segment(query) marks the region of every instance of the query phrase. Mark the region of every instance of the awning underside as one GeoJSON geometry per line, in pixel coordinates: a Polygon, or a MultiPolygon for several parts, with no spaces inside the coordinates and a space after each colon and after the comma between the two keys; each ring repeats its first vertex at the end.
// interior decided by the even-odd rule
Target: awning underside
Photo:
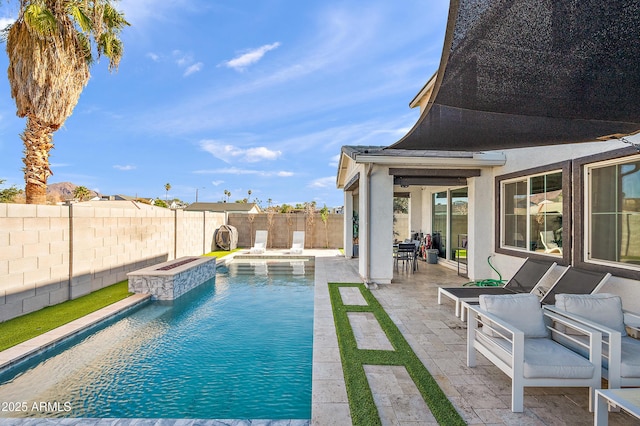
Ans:
{"type": "Polygon", "coordinates": [[[640,129],[640,2],[627,0],[608,2],[585,0],[579,2],[526,0],[516,2],[504,0],[452,0],[442,60],[428,106],[415,126],[406,136],[389,148],[445,150],[485,150],[590,141],[614,134],[631,134],[640,129]]]}

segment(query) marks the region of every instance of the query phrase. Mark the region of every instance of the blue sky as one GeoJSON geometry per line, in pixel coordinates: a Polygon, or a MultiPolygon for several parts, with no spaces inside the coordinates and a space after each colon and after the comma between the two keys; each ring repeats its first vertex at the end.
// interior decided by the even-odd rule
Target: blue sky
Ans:
{"type": "MultiPolygon", "coordinates": [[[[164,184],[171,183],[170,197],[194,203],[197,191],[199,201],[223,201],[225,189],[231,193],[231,201],[247,197],[247,190],[265,206],[270,198],[274,204],[312,202],[332,207],[343,205],[342,192],[335,187],[338,155],[342,145],[390,145],[402,137],[416,122],[420,111],[407,105],[437,69],[441,54],[449,1],[441,0],[371,1],[295,0],[218,1],[212,0],[124,0],[116,3],[132,25],[122,35],[126,50],[118,72],[109,73],[105,59],[92,67],[92,76],[71,117],[54,136],[54,147],[50,159],[53,174],[48,183],[68,181],[107,194],[165,198],[164,184]]],[[[19,137],[26,120],[17,118],[6,75],[8,61],[3,44],[0,65],[4,77],[0,78],[0,179],[23,188],[22,143],[19,137]]],[[[5,5],[0,6],[0,24],[10,17],[11,8],[5,5]]]]}

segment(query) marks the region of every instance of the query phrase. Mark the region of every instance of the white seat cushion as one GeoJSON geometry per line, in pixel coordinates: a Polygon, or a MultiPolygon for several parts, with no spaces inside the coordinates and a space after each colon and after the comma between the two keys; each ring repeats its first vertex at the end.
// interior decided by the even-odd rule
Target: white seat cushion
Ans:
{"type": "Polygon", "coordinates": [[[640,378],[640,340],[629,337],[622,337],[621,360],[621,377],[628,378],[640,378]]]}
{"type": "Polygon", "coordinates": [[[544,323],[543,312],[538,297],[532,294],[526,293],[524,294],[502,295],[480,295],[479,300],[481,309],[491,313],[501,319],[522,331],[526,337],[548,337],[548,331],[544,323]]]}
{"type": "Polygon", "coordinates": [[[557,294],[555,303],[557,308],[583,317],[594,322],[616,330],[623,336],[627,335],[624,323],[624,316],[622,308],[622,304],[620,296],[607,293],[599,293],[597,294],[557,294]]]}
{"type": "Polygon", "coordinates": [[[593,377],[594,371],[594,365],[588,360],[559,344],[547,338],[531,338],[525,340],[524,365],[524,369],[523,373],[525,378],[588,378],[593,377]]]}

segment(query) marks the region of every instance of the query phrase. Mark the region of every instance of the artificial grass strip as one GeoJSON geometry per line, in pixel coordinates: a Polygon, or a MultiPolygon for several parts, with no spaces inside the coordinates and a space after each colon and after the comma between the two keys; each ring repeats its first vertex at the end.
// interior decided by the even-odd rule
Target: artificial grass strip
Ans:
{"type": "Polygon", "coordinates": [[[464,421],[406,341],[399,330],[370,291],[362,283],[329,283],[329,291],[337,333],[353,425],[381,425],[379,415],[364,370],[364,365],[392,365],[405,367],[438,423],[445,425],[466,425],[464,421]],[[368,350],[358,349],[356,340],[348,318],[348,312],[372,312],[396,351],[368,350]],[[358,287],[368,305],[343,305],[339,290],[340,287],[358,287]]]}
{"type": "Polygon", "coordinates": [[[128,290],[128,281],[125,280],[73,300],[68,301],[52,306],[0,323],[0,351],[4,350],[63,325],[125,298],[132,294],[128,290]]]}
{"type": "Polygon", "coordinates": [[[240,248],[237,248],[235,249],[230,251],[222,250],[213,251],[205,254],[202,256],[212,257],[216,257],[220,258],[236,252],[244,249],[240,248]]]}

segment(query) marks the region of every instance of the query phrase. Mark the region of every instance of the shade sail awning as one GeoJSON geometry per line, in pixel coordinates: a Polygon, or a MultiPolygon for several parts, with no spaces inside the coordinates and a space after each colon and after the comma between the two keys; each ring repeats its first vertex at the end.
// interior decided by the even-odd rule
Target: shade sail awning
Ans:
{"type": "Polygon", "coordinates": [[[636,133],[640,128],[640,1],[622,0],[610,2],[587,0],[577,2],[528,0],[515,1],[499,0],[452,0],[441,62],[428,103],[417,123],[406,136],[389,148],[395,149],[448,150],[486,150],[593,141],[597,139],[636,133]]]}

